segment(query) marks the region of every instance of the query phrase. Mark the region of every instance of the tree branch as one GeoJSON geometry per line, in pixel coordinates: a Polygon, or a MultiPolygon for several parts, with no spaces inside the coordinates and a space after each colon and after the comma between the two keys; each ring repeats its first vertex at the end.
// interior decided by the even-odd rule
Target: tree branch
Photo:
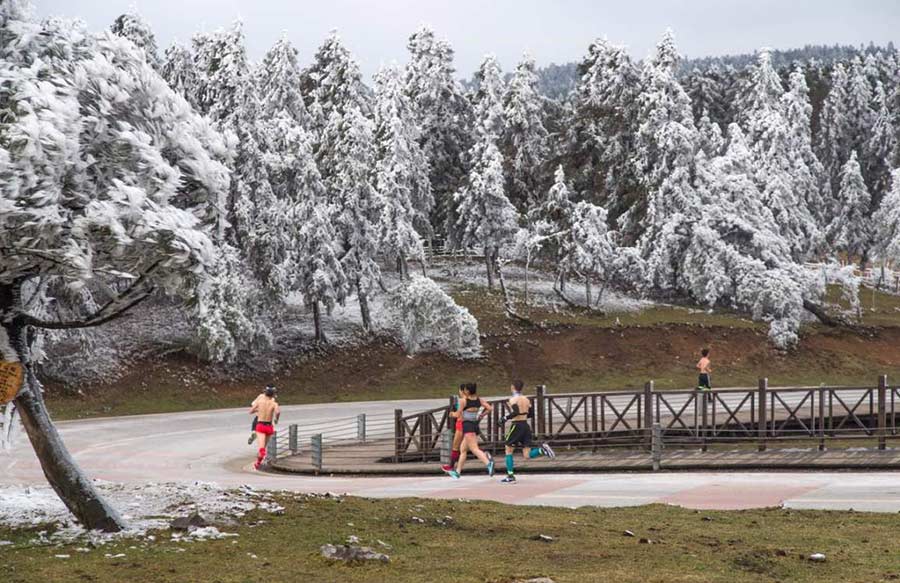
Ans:
{"type": "Polygon", "coordinates": [[[84,319],[65,321],[48,321],[39,319],[27,314],[20,314],[17,318],[20,324],[46,329],[54,329],[56,330],[95,327],[116,319],[122,316],[129,310],[149,297],[156,290],[152,286],[144,293],[134,298],[109,314],[103,315],[102,312],[111,304],[108,304],[89,317],[84,319]]]}
{"type": "Polygon", "coordinates": [[[823,306],[814,303],[805,299],[803,301],[803,307],[814,315],[822,323],[831,327],[845,326],[847,323],[843,318],[831,316],[827,312],[823,306]]]}

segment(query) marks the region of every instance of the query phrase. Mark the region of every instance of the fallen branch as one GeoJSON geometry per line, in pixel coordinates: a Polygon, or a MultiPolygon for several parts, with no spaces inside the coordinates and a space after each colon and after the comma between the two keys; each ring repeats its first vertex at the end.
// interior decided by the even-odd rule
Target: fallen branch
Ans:
{"type": "Polygon", "coordinates": [[[815,316],[819,321],[827,326],[832,327],[846,326],[850,324],[842,318],[830,315],[823,306],[814,303],[808,300],[803,300],[803,307],[815,316]]]}

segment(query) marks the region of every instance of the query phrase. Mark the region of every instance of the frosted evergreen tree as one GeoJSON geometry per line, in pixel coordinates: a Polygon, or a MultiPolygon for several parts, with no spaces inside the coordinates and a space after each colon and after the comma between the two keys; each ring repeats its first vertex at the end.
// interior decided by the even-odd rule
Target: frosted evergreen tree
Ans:
{"type": "Polygon", "coordinates": [[[195,66],[193,54],[190,49],[180,43],[174,43],[167,48],[165,52],[161,72],[169,85],[193,106],[198,107],[197,96],[199,88],[199,82],[198,73],[195,66]]]}
{"type": "Polygon", "coordinates": [[[535,201],[542,186],[543,176],[543,169],[549,155],[549,139],[548,132],[544,125],[544,98],[538,93],[538,79],[536,73],[534,60],[526,54],[510,80],[504,98],[504,116],[506,125],[502,140],[504,156],[508,198],[521,212],[525,212],[535,201]]]}
{"type": "Polygon", "coordinates": [[[560,259],[566,252],[560,238],[563,234],[571,231],[574,218],[574,203],[572,199],[572,194],[567,184],[564,168],[560,164],[555,171],[553,184],[539,205],[531,209],[528,218],[529,224],[541,226],[536,234],[546,238],[541,246],[549,256],[551,264],[558,264],[560,259]]]}
{"type": "Polygon", "coordinates": [[[888,261],[896,262],[900,260],[900,170],[894,170],[891,175],[891,188],[884,197],[879,208],[873,217],[874,233],[874,239],[877,251],[881,257],[883,262],[888,261]]]}
{"type": "Polygon", "coordinates": [[[767,130],[767,125],[776,115],[781,116],[783,107],[782,102],[784,91],[781,81],[771,62],[771,48],[762,48],[758,53],[755,65],[751,68],[751,72],[746,89],[740,103],[741,121],[746,130],[748,140],[752,143],[759,142],[761,134],[767,130]]]}
{"type": "Polygon", "coordinates": [[[111,26],[111,31],[115,34],[131,41],[140,49],[143,51],[149,64],[159,72],[161,65],[156,40],[151,28],[138,13],[126,13],[117,17],[111,26]]]}
{"type": "Polygon", "coordinates": [[[598,298],[602,296],[604,290],[615,270],[615,263],[618,255],[615,244],[607,225],[607,213],[603,208],[586,201],[581,201],[573,206],[570,232],[564,237],[567,254],[562,263],[571,271],[581,275],[585,283],[585,298],[587,308],[592,306],[592,281],[598,281],[601,285],[598,298]]]}
{"type": "MultiPolygon", "coordinates": [[[[353,107],[342,114],[333,109],[325,134],[337,137],[337,142],[333,146],[333,159],[336,165],[330,179],[326,183],[329,197],[336,210],[333,219],[338,238],[341,266],[350,286],[356,291],[360,307],[364,331],[371,331],[371,319],[368,301],[369,294],[380,278],[380,269],[377,262],[379,251],[377,236],[380,207],[380,197],[375,188],[376,175],[373,171],[376,155],[373,122],[365,117],[358,107],[353,107]]],[[[344,299],[338,295],[337,301],[344,299]]]]}
{"type": "Polygon", "coordinates": [[[859,162],[855,150],[842,168],[838,197],[839,211],[830,225],[829,232],[832,246],[836,251],[846,253],[849,258],[860,258],[860,263],[865,264],[871,244],[870,216],[871,212],[871,198],[863,179],[859,162]]]}
{"type": "Polygon", "coordinates": [[[506,130],[506,121],[504,116],[503,99],[505,88],[501,69],[494,55],[486,55],[474,75],[476,86],[471,98],[475,120],[475,133],[478,140],[489,139],[497,143],[506,130]]]}
{"type": "Polygon", "coordinates": [[[228,29],[222,29],[210,34],[197,34],[192,39],[199,81],[197,103],[199,109],[221,125],[227,123],[244,104],[247,97],[252,96],[255,100],[256,92],[247,86],[251,84],[244,40],[242,21],[237,21],[228,29]]]}
{"type": "MultiPolygon", "coordinates": [[[[336,111],[340,116],[355,106],[365,114],[369,114],[369,106],[365,98],[361,75],[358,64],[336,31],[332,31],[317,51],[310,66],[303,70],[300,77],[300,90],[311,116],[312,128],[317,132],[321,132],[331,119],[332,113],[336,111]]],[[[319,160],[323,177],[328,175],[328,165],[319,160]]]]}
{"type": "Polygon", "coordinates": [[[687,75],[684,84],[685,90],[691,100],[694,117],[698,124],[704,115],[717,124],[721,124],[727,120],[727,107],[723,82],[723,72],[718,63],[714,63],[709,67],[702,70],[696,67],[687,75]]]}
{"type": "Polygon", "coordinates": [[[693,122],[690,100],[675,76],[678,60],[677,50],[672,32],[667,31],[652,57],[645,61],[642,72],[642,85],[644,89],[639,98],[638,132],[636,137],[637,153],[636,160],[647,196],[645,211],[639,223],[643,232],[640,245],[655,285],[662,289],[670,287],[677,278],[678,266],[667,249],[671,246],[678,247],[685,233],[678,225],[681,218],[697,206],[697,198],[692,185],[693,161],[698,149],[699,137],[693,122]],[[660,246],[660,237],[667,242],[660,246]]]}
{"type": "Polygon", "coordinates": [[[0,272],[0,352],[4,360],[21,363],[25,372],[24,385],[13,400],[47,480],[84,528],[117,531],[126,526],[121,516],[104,501],[67,451],[46,409],[36,370],[35,342],[43,330],[67,330],[98,326],[115,320],[157,292],[183,299],[193,298],[218,253],[213,242],[228,181],[228,172],[222,162],[228,154],[221,137],[176,94],[147,62],[145,53],[127,40],[106,34],[93,36],[80,25],[59,19],[38,23],[30,20],[28,4],[15,0],[0,3],[0,75],[4,80],[4,114],[0,120],[0,246],[3,250],[3,268],[0,272]],[[53,306],[52,311],[28,309],[22,299],[39,293],[41,307],[53,306]]]}
{"type": "MultiPolygon", "coordinates": [[[[825,169],[831,185],[835,188],[840,180],[840,170],[849,155],[850,150],[848,137],[851,122],[848,118],[847,106],[849,86],[849,78],[846,69],[842,63],[835,63],[831,73],[828,94],[822,106],[816,143],[817,154],[825,169]]],[[[832,214],[838,209],[831,209],[832,214]]]]}
{"type": "Polygon", "coordinates": [[[456,77],[453,61],[453,49],[447,41],[436,38],[431,28],[423,27],[410,36],[407,47],[411,56],[404,73],[404,92],[409,97],[416,121],[421,130],[419,142],[429,165],[429,178],[434,202],[431,221],[434,228],[446,236],[455,223],[455,211],[454,194],[465,181],[468,169],[467,154],[472,144],[471,128],[472,122],[471,108],[456,77]]]}
{"type": "MultiPolygon", "coordinates": [[[[378,190],[384,197],[393,197],[399,188],[403,193],[397,193],[397,204],[410,210],[391,214],[397,218],[409,212],[413,225],[423,237],[430,238],[433,234],[430,219],[435,202],[431,188],[428,159],[421,145],[422,137],[411,102],[404,91],[400,70],[392,66],[383,69],[375,76],[375,109],[376,137],[378,144],[378,158],[383,169],[391,174],[389,181],[392,186],[390,191],[378,190]]],[[[404,249],[412,257],[419,257],[421,252],[419,243],[404,249]]],[[[393,255],[399,258],[403,247],[393,247],[393,255]]]]}
{"type": "Polygon", "coordinates": [[[706,153],[708,157],[714,157],[720,154],[725,144],[721,128],[718,123],[712,121],[707,110],[704,110],[697,124],[697,128],[699,135],[699,147],[706,153]]]}
{"type": "Polygon", "coordinates": [[[286,112],[296,123],[305,128],[309,128],[311,120],[300,92],[300,70],[298,64],[298,52],[286,37],[282,36],[265,55],[256,72],[256,83],[259,93],[262,106],[262,114],[269,116],[280,111],[286,112]]]}
{"type": "Polygon", "coordinates": [[[830,204],[825,201],[830,200],[828,180],[823,166],[813,150],[811,131],[812,108],[809,98],[809,90],[803,69],[797,64],[789,76],[789,88],[782,98],[783,110],[789,133],[790,149],[793,153],[793,181],[795,189],[800,193],[808,209],[820,224],[830,219],[830,204]]]}
{"type": "Polygon", "coordinates": [[[588,53],[579,65],[579,80],[574,97],[574,108],[564,127],[568,173],[580,197],[602,203],[609,211],[614,221],[631,206],[641,189],[634,165],[638,94],[640,89],[638,73],[625,48],[599,39],[590,44],[588,53]]]}
{"type": "Polygon", "coordinates": [[[871,184],[872,207],[876,209],[890,187],[891,180],[890,167],[891,157],[897,145],[887,95],[881,82],[877,80],[875,90],[873,123],[866,146],[868,157],[864,171],[864,175],[867,179],[867,184],[871,184]]]}
{"type": "Polygon", "coordinates": [[[485,134],[473,150],[474,165],[467,184],[456,196],[459,216],[456,228],[459,235],[459,243],[463,248],[478,247],[483,248],[487,272],[489,289],[493,289],[494,275],[499,254],[503,247],[512,243],[517,230],[517,216],[515,208],[505,195],[502,157],[494,141],[489,134],[485,134]]]}

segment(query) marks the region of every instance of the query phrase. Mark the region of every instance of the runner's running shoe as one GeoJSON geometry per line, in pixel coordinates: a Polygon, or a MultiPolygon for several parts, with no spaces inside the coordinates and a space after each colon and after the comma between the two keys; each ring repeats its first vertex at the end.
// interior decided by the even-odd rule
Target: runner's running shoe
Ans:
{"type": "Polygon", "coordinates": [[[456,480],[460,479],[460,475],[457,471],[453,470],[447,472],[451,479],[456,480]]]}
{"type": "Polygon", "coordinates": [[[491,454],[487,454],[488,456],[487,472],[490,477],[493,477],[494,473],[494,460],[491,454]]]}
{"type": "Polygon", "coordinates": [[[445,464],[441,466],[442,472],[443,470],[446,474],[453,470],[453,465],[449,464],[445,464]]]}
{"type": "Polygon", "coordinates": [[[252,432],[250,435],[250,436],[247,441],[248,446],[249,445],[252,445],[257,436],[256,432],[252,432]]]}
{"type": "Polygon", "coordinates": [[[509,484],[516,483],[516,479],[514,475],[507,475],[503,480],[502,478],[501,483],[505,483],[509,484]]]}
{"type": "Polygon", "coordinates": [[[554,450],[550,447],[548,443],[545,442],[541,444],[541,449],[545,456],[552,459],[556,457],[554,450]]]}

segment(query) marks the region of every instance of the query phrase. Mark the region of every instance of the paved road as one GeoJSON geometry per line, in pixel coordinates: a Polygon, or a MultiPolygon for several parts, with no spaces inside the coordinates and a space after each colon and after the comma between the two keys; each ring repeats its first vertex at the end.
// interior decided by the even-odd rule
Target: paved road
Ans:
{"type": "MultiPolygon", "coordinates": [[[[839,472],[729,473],[583,474],[525,475],[513,487],[474,473],[454,482],[440,475],[433,478],[340,478],[267,475],[248,469],[255,449],[245,444],[249,419],[243,409],[224,410],[74,421],[59,423],[60,431],[79,463],[94,477],[117,482],[212,481],[224,486],[250,484],[256,487],[311,492],[337,492],[376,497],[420,496],[425,497],[485,499],[526,504],[566,506],[623,506],[662,502],[694,508],[743,508],[782,505],[798,508],[850,509],[894,512],[900,510],[900,473],[880,472],[859,473],[839,472]]],[[[417,410],[440,405],[446,400],[431,400],[284,406],[283,422],[306,424],[335,422],[336,426],[363,410],[376,419],[391,413],[394,408],[417,410]]],[[[25,436],[21,436],[12,454],[0,454],[0,484],[25,484],[45,482],[25,436]]]]}

